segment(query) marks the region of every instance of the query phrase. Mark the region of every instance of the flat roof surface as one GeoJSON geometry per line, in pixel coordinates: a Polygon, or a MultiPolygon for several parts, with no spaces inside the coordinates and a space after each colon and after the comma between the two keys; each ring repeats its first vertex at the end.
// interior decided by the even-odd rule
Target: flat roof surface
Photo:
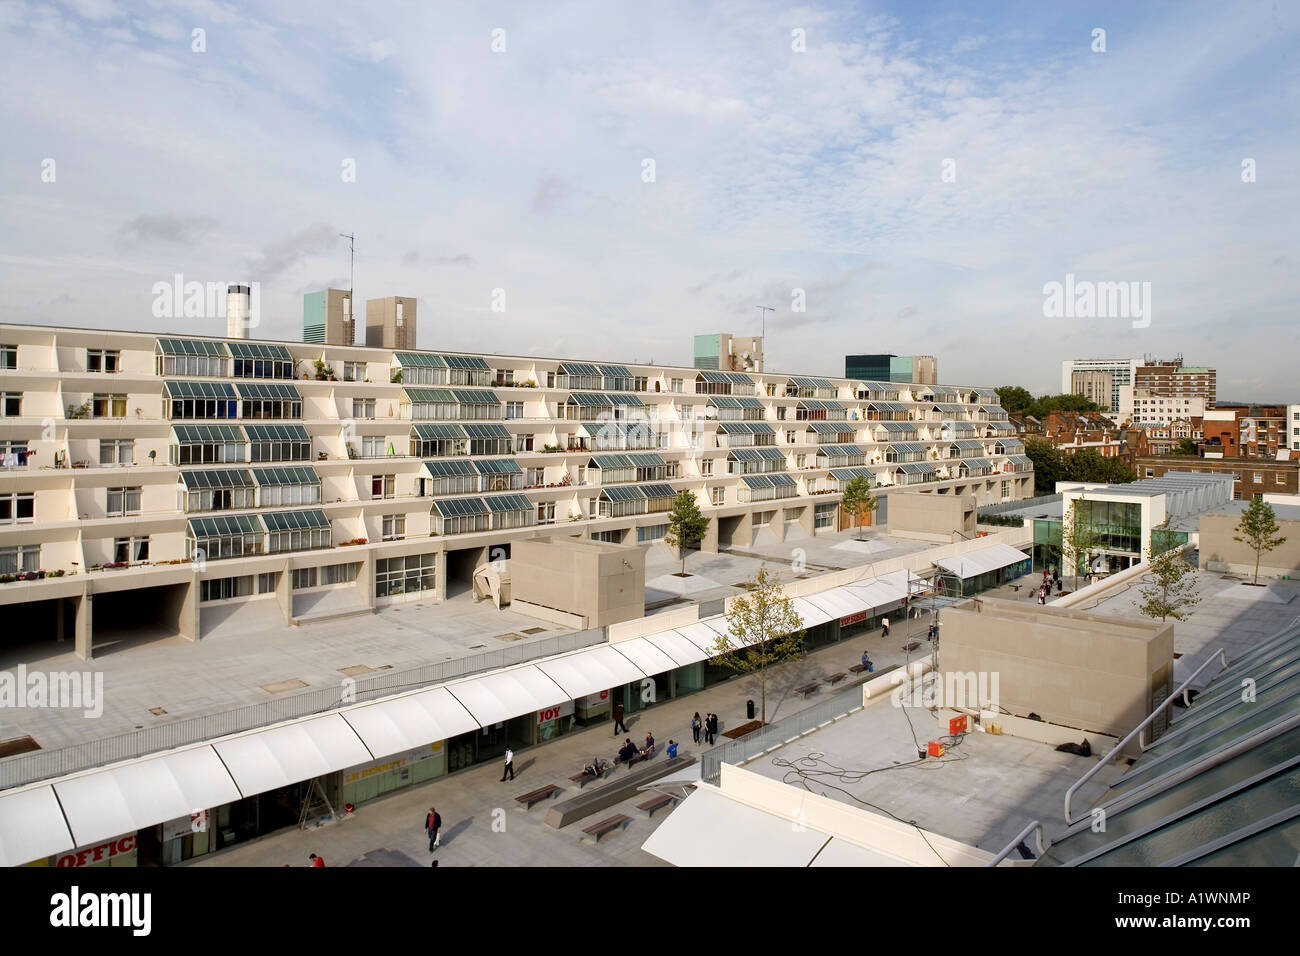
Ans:
{"type": "MultiPolygon", "coordinates": [[[[1058,752],[1050,745],[1003,734],[969,733],[942,757],[918,762],[917,749],[948,733],[947,723],[927,709],[895,707],[886,697],[839,721],[744,764],[745,769],[847,804],[897,819],[996,854],[1032,820],[1062,821],[1064,796],[1069,787],[1095,764],[1095,759],[1058,752]]],[[[1098,793],[1120,774],[1118,767],[1104,769],[1088,786],[1086,796],[1098,793]]]]}

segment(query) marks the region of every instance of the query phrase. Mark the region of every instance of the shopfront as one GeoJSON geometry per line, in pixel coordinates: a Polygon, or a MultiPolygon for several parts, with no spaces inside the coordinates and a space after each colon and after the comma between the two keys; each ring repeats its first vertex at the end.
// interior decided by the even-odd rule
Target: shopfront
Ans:
{"type": "Polygon", "coordinates": [[[519,716],[459,735],[447,741],[447,772],[451,773],[482,763],[503,759],[506,747],[517,750],[533,745],[538,727],[537,711],[519,716]]]}
{"type": "Polygon", "coordinates": [[[138,837],[136,833],[130,833],[91,845],[74,849],[29,863],[29,866],[51,866],[65,868],[94,867],[134,867],[138,865],[138,837]]]}
{"type": "Polygon", "coordinates": [[[356,805],[390,792],[439,777],[447,772],[444,741],[437,741],[412,750],[394,755],[371,763],[350,768],[342,772],[342,802],[356,805]]]}
{"type": "Polygon", "coordinates": [[[537,712],[537,741],[541,742],[553,739],[563,735],[573,729],[575,709],[575,702],[570,700],[537,712]]]}

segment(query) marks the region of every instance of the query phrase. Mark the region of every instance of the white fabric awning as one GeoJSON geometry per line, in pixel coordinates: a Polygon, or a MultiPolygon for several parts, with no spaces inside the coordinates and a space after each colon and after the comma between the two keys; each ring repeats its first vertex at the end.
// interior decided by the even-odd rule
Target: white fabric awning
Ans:
{"type": "Polygon", "coordinates": [[[863,600],[843,587],[836,587],[820,593],[807,595],[803,599],[829,613],[835,618],[840,618],[869,609],[863,600]]]}
{"type": "Polygon", "coordinates": [[[609,645],[598,645],[553,659],[537,661],[534,665],[558,685],[567,695],[566,699],[575,699],[643,679],[646,675],[624,656],[609,645]]]}
{"type": "Polygon", "coordinates": [[[674,659],[654,644],[644,638],[637,638],[619,642],[612,647],[638,667],[648,677],[674,670],[678,665],[674,659]]]}
{"type": "Polygon", "coordinates": [[[670,630],[646,636],[644,639],[668,654],[680,667],[708,659],[710,655],[682,634],[677,630],[670,630]]]}
{"type": "Polygon", "coordinates": [[[811,867],[901,867],[913,865],[907,862],[880,852],[864,848],[848,842],[840,838],[832,838],[811,863],[811,867]]]}
{"type": "Polygon", "coordinates": [[[822,608],[812,603],[805,598],[793,598],[792,606],[802,619],[805,628],[813,627],[828,622],[839,615],[832,615],[822,608]]]}
{"type": "Polygon", "coordinates": [[[682,626],[675,629],[676,633],[693,643],[711,657],[716,653],[717,632],[711,628],[702,620],[691,624],[682,626]]]}
{"type": "Polygon", "coordinates": [[[1030,560],[1030,556],[1017,549],[1001,543],[996,543],[984,548],[945,558],[941,558],[934,562],[937,566],[964,579],[967,579],[1021,562],[1030,560]]]}
{"type": "Polygon", "coordinates": [[[376,759],[425,746],[431,743],[479,729],[479,724],[457,699],[443,687],[436,688],[370,704],[342,712],[343,717],[376,759]]]}
{"type": "Polygon", "coordinates": [[[869,609],[881,608],[901,601],[906,592],[878,579],[872,579],[861,583],[845,586],[848,591],[869,609]]]}
{"type": "Polygon", "coordinates": [[[72,849],[77,845],[70,832],[52,786],[42,786],[30,790],[0,795],[0,866],[18,866],[72,849]]]}
{"type": "Polygon", "coordinates": [[[106,839],[239,800],[242,795],[212,747],[202,746],[82,775],[53,784],[77,847],[95,844],[106,839]]]}
{"type": "Polygon", "coordinates": [[[547,709],[571,699],[561,687],[534,665],[531,664],[448,684],[447,688],[484,727],[532,712],[547,709]]]}
{"type": "Polygon", "coordinates": [[[826,833],[793,827],[790,821],[729,799],[710,788],[700,787],[671,813],[642,846],[645,851],[676,866],[717,866],[720,860],[733,867],[807,866],[830,838],[826,833]]]}
{"type": "Polygon", "coordinates": [[[375,759],[345,720],[336,713],[212,743],[213,747],[221,757],[242,794],[251,796],[349,767],[370,762],[375,759]]]}

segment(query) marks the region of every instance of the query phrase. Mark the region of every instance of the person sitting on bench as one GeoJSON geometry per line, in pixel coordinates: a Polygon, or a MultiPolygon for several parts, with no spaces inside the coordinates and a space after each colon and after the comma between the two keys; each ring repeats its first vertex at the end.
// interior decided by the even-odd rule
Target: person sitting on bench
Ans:
{"type": "Polygon", "coordinates": [[[655,741],[652,733],[647,733],[644,747],[641,751],[641,755],[643,759],[647,759],[653,755],[655,747],[655,741]]]}
{"type": "Polygon", "coordinates": [[[599,777],[604,771],[607,765],[601,758],[595,757],[592,762],[585,766],[583,772],[587,775],[593,777],[599,777]]]}
{"type": "Polygon", "coordinates": [[[637,749],[630,739],[626,737],[624,746],[618,752],[619,759],[625,763],[629,762],[636,757],[638,753],[637,749]]]}
{"type": "Polygon", "coordinates": [[[861,657],[861,663],[863,668],[868,672],[873,672],[873,665],[866,650],[864,650],[861,657]]]}

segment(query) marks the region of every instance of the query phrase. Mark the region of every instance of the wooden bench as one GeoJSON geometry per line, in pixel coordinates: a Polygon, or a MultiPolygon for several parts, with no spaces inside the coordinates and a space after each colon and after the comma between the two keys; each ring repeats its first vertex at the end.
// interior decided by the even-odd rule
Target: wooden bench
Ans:
{"type": "Polygon", "coordinates": [[[527,810],[534,804],[550,798],[560,792],[560,788],[554,785],[547,785],[538,789],[516,797],[516,802],[522,804],[527,810]]]}
{"type": "Polygon", "coordinates": [[[910,652],[916,650],[922,643],[918,640],[911,640],[899,648],[905,652],[910,652]]]}
{"type": "Polygon", "coordinates": [[[632,820],[629,816],[619,814],[583,829],[583,840],[590,838],[593,842],[598,843],[601,837],[611,832],[621,829],[632,820]]]}
{"type": "Polygon", "coordinates": [[[833,685],[846,677],[846,672],[839,672],[828,676],[824,679],[826,683],[833,685]]]}
{"type": "Polygon", "coordinates": [[[606,767],[599,773],[594,775],[584,772],[571,776],[570,781],[576,783],[580,789],[588,783],[599,779],[612,771],[613,767],[606,767]]]}
{"type": "Polygon", "coordinates": [[[849,671],[856,674],[866,671],[866,666],[860,663],[850,666],[849,671]]]}
{"type": "Polygon", "coordinates": [[[819,682],[813,682],[793,689],[793,693],[801,694],[805,698],[812,693],[818,690],[820,686],[819,682]]]}
{"type": "Polygon", "coordinates": [[[614,766],[625,765],[630,767],[640,761],[651,760],[657,751],[657,745],[646,754],[639,750],[637,754],[625,761],[620,757],[615,757],[614,766]]]}
{"type": "Polygon", "coordinates": [[[648,818],[652,818],[655,812],[665,808],[676,804],[676,798],[669,794],[661,794],[637,805],[636,809],[642,812],[648,818]]]}

